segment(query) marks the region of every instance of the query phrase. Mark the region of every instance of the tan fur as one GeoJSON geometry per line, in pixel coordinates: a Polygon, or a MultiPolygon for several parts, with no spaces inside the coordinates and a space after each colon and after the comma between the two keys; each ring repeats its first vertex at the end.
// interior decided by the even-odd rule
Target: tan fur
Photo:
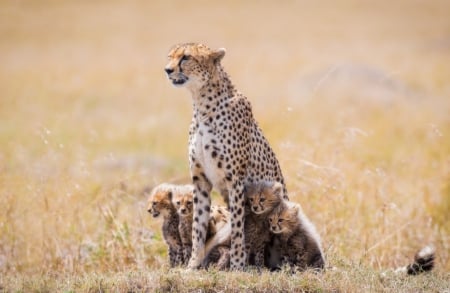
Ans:
{"type": "Polygon", "coordinates": [[[245,241],[245,247],[248,259],[247,263],[261,268],[265,262],[265,256],[270,252],[265,250],[271,240],[271,235],[268,224],[268,217],[275,207],[277,207],[281,201],[282,192],[283,186],[277,182],[261,182],[247,185],[245,191],[246,200],[245,219],[244,229],[245,241]]]}
{"type": "Polygon", "coordinates": [[[193,107],[193,116],[189,133],[189,159],[192,181],[195,187],[194,196],[193,247],[189,267],[196,268],[202,263],[205,252],[205,243],[211,203],[210,193],[213,187],[219,191],[229,206],[231,214],[231,267],[236,270],[244,267],[246,259],[244,245],[244,212],[245,200],[243,194],[245,184],[257,181],[279,181],[283,186],[283,197],[288,198],[281,169],[274,153],[253,116],[250,102],[239,92],[235,89],[228,75],[221,66],[221,61],[225,54],[225,49],[213,50],[202,44],[187,43],[173,46],[168,55],[169,60],[165,70],[170,81],[176,86],[186,87],[192,93],[193,107]]]}
{"type": "Polygon", "coordinates": [[[302,271],[308,268],[321,269],[324,267],[325,263],[319,237],[314,226],[304,214],[300,205],[283,200],[279,206],[275,208],[269,217],[269,222],[270,230],[280,242],[281,250],[282,264],[290,265],[293,269],[302,271]]]}
{"type": "MultiPolygon", "coordinates": [[[[180,219],[179,224],[179,231],[181,240],[183,244],[183,254],[185,261],[188,261],[191,255],[192,245],[192,235],[193,213],[193,186],[189,186],[189,188],[184,188],[183,191],[173,195],[172,201],[177,210],[180,219]]],[[[207,239],[209,239],[229,221],[229,212],[225,207],[217,206],[211,206],[210,218],[208,228],[207,239]]],[[[206,263],[208,265],[212,265],[216,266],[220,269],[224,269],[229,266],[229,241],[217,246],[211,253],[206,263]]]]}
{"type": "Polygon", "coordinates": [[[192,247],[192,225],[193,217],[192,219],[193,199],[193,185],[187,185],[182,188],[179,188],[177,192],[172,196],[172,202],[177,210],[179,218],[179,222],[178,229],[182,244],[183,248],[183,258],[186,265],[189,259],[190,259],[192,247]]]}
{"type": "Polygon", "coordinates": [[[174,185],[164,183],[155,187],[149,196],[147,208],[148,212],[155,218],[163,217],[162,227],[163,237],[168,247],[169,263],[171,267],[180,265],[184,262],[183,251],[183,247],[178,229],[179,221],[179,217],[171,201],[173,193],[177,191],[178,187],[174,185]]]}

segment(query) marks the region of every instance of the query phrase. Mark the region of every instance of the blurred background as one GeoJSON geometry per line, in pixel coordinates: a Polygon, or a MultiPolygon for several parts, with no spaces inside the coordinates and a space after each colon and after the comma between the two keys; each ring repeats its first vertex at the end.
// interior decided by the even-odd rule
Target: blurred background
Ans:
{"type": "Polygon", "coordinates": [[[163,69],[170,46],[182,42],[201,42],[213,48],[225,47],[228,51],[222,62],[236,86],[252,102],[254,114],[278,156],[292,199],[300,203],[318,228],[331,265],[362,264],[378,269],[404,264],[424,244],[433,243],[439,251],[438,270],[449,271],[450,230],[450,1],[445,1],[129,1],[6,1],[0,4],[0,273],[27,273],[39,271],[77,272],[94,270],[155,269],[167,263],[158,223],[146,214],[146,199],[151,188],[162,182],[188,183],[187,138],[191,114],[191,97],[187,90],[174,88],[166,79],[163,69]]]}

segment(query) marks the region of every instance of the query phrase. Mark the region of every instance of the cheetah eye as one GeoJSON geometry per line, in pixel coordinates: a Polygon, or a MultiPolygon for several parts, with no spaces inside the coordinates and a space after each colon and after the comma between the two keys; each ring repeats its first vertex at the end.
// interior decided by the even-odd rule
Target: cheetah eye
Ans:
{"type": "Polygon", "coordinates": [[[272,223],[272,219],[270,218],[269,217],[269,222],[272,223]]]}
{"type": "Polygon", "coordinates": [[[177,201],[176,204],[179,205],[180,205],[180,201],[177,201]]]}
{"type": "Polygon", "coordinates": [[[155,206],[157,203],[158,202],[152,202],[152,206],[155,206]]]}
{"type": "Polygon", "coordinates": [[[253,202],[253,198],[249,198],[249,201],[252,202],[253,202]]]}
{"type": "Polygon", "coordinates": [[[180,60],[180,64],[184,62],[185,61],[189,60],[190,58],[191,57],[187,55],[183,55],[181,59],[180,60]]]}
{"type": "Polygon", "coordinates": [[[278,222],[278,223],[282,223],[283,221],[283,219],[279,219],[278,222]]]}
{"type": "Polygon", "coordinates": [[[260,197],[260,202],[264,202],[265,200],[265,198],[263,196],[261,199],[260,197]]]}
{"type": "Polygon", "coordinates": [[[192,205],[192,201],[188,201],[187,203],[188,205],[192,205]]]}

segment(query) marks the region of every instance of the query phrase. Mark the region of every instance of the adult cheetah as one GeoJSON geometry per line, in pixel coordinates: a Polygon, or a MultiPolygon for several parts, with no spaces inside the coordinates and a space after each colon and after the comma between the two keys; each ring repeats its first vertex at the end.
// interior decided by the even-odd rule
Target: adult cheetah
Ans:
{"type": "Polygon", "coordinates": [[[221,60],[225,54],[225,49],[213,50],[202,44],[194,43],[184,43],[173,46],[168,55],[169,63],[164,67],[169,79],[175,86],[184,86],[192,93],[193,107],[193,116],[189,132],[189,159],[192,181],[195,187],[194,198],[193,247],[188,268],[198,268],[203,260],[206,235],[211,204],[210,193],[213,187],[219,191],[229,206],[231,217],[231,269],[242,269],[245,264],[246,257],[244,249],[244,185],[258,181],[277,181],[283,184],[283,197],[287,199],[287,194],[281,170],[275,155],[253,116],[250,102],[239,92],[235,88],[221,64],[221,60]]]}

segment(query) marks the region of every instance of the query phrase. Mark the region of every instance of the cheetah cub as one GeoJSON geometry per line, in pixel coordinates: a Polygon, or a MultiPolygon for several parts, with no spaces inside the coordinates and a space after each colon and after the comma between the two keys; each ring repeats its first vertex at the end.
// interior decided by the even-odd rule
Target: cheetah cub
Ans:
{"type": "Polygon", "coordinates": [[[262,182],[246,185],[244,194],[246,198],[245,215],[244,229],[245,249],[247,256],[247,264],[254,265],[261,268],[265,263],[265,255],[267,255],[269,251],[265,251],[271,240],[271,234],[268,227],[268,218],[271,212],[280,204],[283,192],[283,185],[278,182],[266,182],[262,182]]]}
{"type": "MultiPolygon", "coordinates": [[[[187,188],[182,192],[174,194],[172,201],[177,210],[180,219],[178,228],[182,244],[183,244],[183,255],[186,265],[189,258],[190,260],[192,249],[192,237],[193,215],[193,194],[194,190],[192,185],[190,188],[187,188]]],[[[209,239],[219,231],[223,227],[226,225],[229,219],[229,212],[225,207],[217,206],[211,206],[210,217],[208,224],[208,228],[206,237],[209,239]]],[[[205,263],[205,266],[215,265],[220,269],[225,269],[229,264],[229,240],[220,242],[211,252],[208,259],[205,263]]]]}
{"type": "Polygon", "coordinates": [[[163,220],[162,227],[163,238],[168,247],[169,263],[171,267],[174,267],[180,265],[184,262],[183,251],[183,247],[178,228],[179,224],[179,218],[176,209],[172,203],[172,197],[174,193],[179,193],[180,187],[170,184],[164,183],[157,186],[152,190],[148,200],[147,211],[155,218],[159,218],[162,216],[163,220]]]}
{"type": "Polygon", "coordinates": [[[300,271],[306,270],[308,268],[323,269],[325,264],[323,252],[322,251],[320,238],[314,226],[303,212],[301,206],[295,203],[283,200],[278,207],[276,207],[269,217],[269,224],[270,230],[280,242],[281,248],[281,254],[282,264],[287,264],[293,269],[300,271]]]}
{"type": "Polygon", "coordinates": [[[184,264],[188,264],[187,263],[191,256],[192,244],[192,225],[193,219],[192,215],[193,197],[193,185],[187,185],[178,191],[181,191],[176,193],[172,196],[172,201],[177,211],[179,218],[178,230],[182,244],[183,256],[184,264]]]}

